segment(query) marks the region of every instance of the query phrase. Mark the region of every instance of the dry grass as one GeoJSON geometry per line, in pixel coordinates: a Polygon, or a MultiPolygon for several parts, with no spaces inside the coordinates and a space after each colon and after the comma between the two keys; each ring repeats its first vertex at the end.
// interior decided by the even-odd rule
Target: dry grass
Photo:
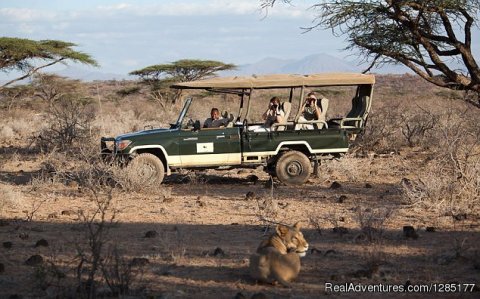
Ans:
{"type": "MultiPolygon", "coordinates": [[[[459,94],[435,88],[413,76],[378,76],[371,117],[365,133],[351,153],[338,160],[322,161],[319,178],[312,178],[303,186],[295,188],[275,184],[265,188],[269,176],[258,170],[193,172],[180,173],[179,178],[152,190],[143,189],[129,179],[124,168],[100,162],[97,156],[99,135],[109,136],[142,129],[147,125],[163,127],[176,120],[178,108],[163,110],[153,101],[148,99],[145,88],[130,82],[98,82],[84,85],[84,96],[92,100],[93,110],[88,138],[74,140],[69,150],[63,151],[58,147],[41,152],[30,149],[31,138],[52,125],[46,113],[49,104],[36,97],[27,97],[18,103],[9,101],[1,113],[0,217],[9,225],[0,226],[2,240],[13,242],[13,250],[4,250],[2,258],[9,287],[0,290],[0,296],[5,297],[15,294],[44,297],[69,297],[95,295],[230,298],[240,291],[247,296],[261,291],[272,297],[316,297],[323,292],[325,281],[368,283],[442,282],[457,281],[478,283],[480,166],[478,112],[458,101],[459,94]],[[299,220],[309,224],[303,231],[313,249],[302,262],[302,271],[292,290],[252,283],[246,272],[248,258],[263,237],[265,220],[290,223],[299,220]],[[408,224],[416,228],[418,239],[405,239],[401,229],[408,224]],[[34,267],[25,265],[25,260],[35,254],[43,255],[44,263],[34,267]],[[43,237],[49,241],[50,247],[35,247],[35,242],[43,237]],[[334,181],[341,183],[337,189],[329,188],[334,181]],[[249,191],[254,193],[254,201],[245,197],[249,191]],[[158,232],[151,238],[145,237],[148,231],[158,232]],[[132,266],[135,258],[148,259],[135,261],[143,267],[132,266]],[[249,180],[248,175],[258,176],[256,183],[249,180]],[[426,232],[425,227],[433,227],[436,232],[426,232]],[[340,234],[331,230],[344,227],[340,234]]],[[[204,121],[213,106],[237,114],[237,96],[212,96],[207,93],[195,93],[194,98],[200,98],[189,117],[204,121]]],[[[317,91],[330,98],[329,118],[349,110],[349,91],[342,88],[325,88],[317,91]]],[[[274,95],[287,99],[289,95],[274,89],[255,94],[252,121],[259,121],[270,97],[274,95]]]]}
{"type": "Polygon", "coordinates": [[[4,184],[0,184],[0,214],[2,218],[8,216],[9,210],[24,210],[26,203],[23,194],[17,190],[8,185],[4,184]]]}

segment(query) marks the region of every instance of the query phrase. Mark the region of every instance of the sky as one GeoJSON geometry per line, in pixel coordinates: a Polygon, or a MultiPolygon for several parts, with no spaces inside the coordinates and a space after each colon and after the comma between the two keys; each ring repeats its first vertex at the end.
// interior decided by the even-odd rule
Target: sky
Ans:
{"type": "Polygon", "coordinates": [[[100,64],[102,72],[125,73],[153,64],[166,63],[186,58],[219,60],[228,63],[243,64],[256,62],[266,57],[272,57],[290,59],[299,59],[311,54],[325,53],[340,57],[347,55],[339,50],[344,47],[341,38],[334,38],[329,31],[304,34],[300,27],[310,25],[313,18],[313,12],[307,10],[313,1],[297,1],[296,6],[278,5],[268,11],[262,11],[258,0],[178,0],[174,1],[130,0],[77,1],[73,0],[0,0],[0,35],[5,36],[27,38],[36,40],[47,39],[56,39],[73,42],[79,46],[75,49],[91,54],[100,64]]]}
{"type": "Polygon", "coordinates": [[[299,59],[312,54],[324,53],[343,59],[352,60],[351,53],[341,51],[345,46],[344,37],[335,37],[330,30],[316,30],[306,33],[300,28],[311,25],[315,15],[309,7],[318,0],[296,0],[293,5],[278,4],[267,11],[260,9],[259,0],[126,0],[0,0],[0,36],[18,37],[37,40],[48,39],[56,39],[72,42],[78,45],[75,49],[89,54],[98,61],[102,72],[122,74],[154,64],[167,63],[182,59],[211,59],[239,65],[253,63],[267,57],[287,59],[299,59]]]}

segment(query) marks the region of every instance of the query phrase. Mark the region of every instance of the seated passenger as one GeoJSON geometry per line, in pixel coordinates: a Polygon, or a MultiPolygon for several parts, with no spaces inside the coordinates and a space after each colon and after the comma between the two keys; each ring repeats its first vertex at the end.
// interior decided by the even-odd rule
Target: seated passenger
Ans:
{"type": "Polygon", "coordinates": [[[218,109],[216,108],[212,108],[211,111],[211,118],[207,118],[204,123],[203,128],[216,128],[228,126],[227,125],[229,121],[229,120],[225,118],[220,118],[220,113],[218,109]]]}
{"type": "Polygon", "coordinates": [[[269,129],[274,124],[283,122],[285,115],[284,111],[280,108],[280,101],[278,97],[272,97],[269,103],[269,107],[268,108],[262,116],[265,121],[264,127],[269,129]]]}
{"type": "MultiPolygon", "coordinates": [[[[307,96],[306,100],[303,105],[301,115],[298,120],[300,122],[316,120],[320,120],[325,121],[325,112],[328,99],[322,97],[318,101],[314,92],[310,92],[307,96]]],[[[295,130],[313,130],[315,125],[311,124],[298,124],[295,126],[295,130]]],[[[318,126],[320,129],[323,128],[323,123],[318,123],[318,126]]]]}

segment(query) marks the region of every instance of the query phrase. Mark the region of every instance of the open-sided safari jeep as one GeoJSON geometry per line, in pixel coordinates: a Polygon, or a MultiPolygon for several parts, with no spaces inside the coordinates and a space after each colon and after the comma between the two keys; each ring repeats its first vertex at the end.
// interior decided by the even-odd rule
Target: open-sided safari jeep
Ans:
{"type": "MultiPolygon", "coordinates": [[[[201,128],[200,121],[194,121],[186,116],[193,101],[203,101],[202,97],[195,99],[188,96],[176,122],[166,129],[152,129],[121,135],[114,138],[103,137],[101,141],[101,153],[119,159],[132,169],[133,175],[149,184],[160,184],[166,176],[179,169],[241,167],[256,167],[263,164],[265,170],[278,178],[281,182],[291,185],[302,184],[307,181],[312,171],[312,164],[316,165],[322,156],[337,156],[348,151],[350,142],[364,130],[371,105],[375,79],[373,75],[349,73],[324,73],[309,75],[273,75],[241,77],[215,78],[175,84],[170,88],[179,89],[194,89],[239,96],[239,110],[226,126],[218,128],[201,128]],[[336,119],[301,121],[301,107],[308,91],[323,87],[335,88],[335,86],[353,86],[352,107],[345,117],[336,119]],[[252,111],[253,93],[261,94],[264,89],[286,89],[290,93],[281,104],[285,115],[284,122],[275,124],[270,128],[262,128],[263,123],[250,123],[252,111]],[[297,130],[300,124],[307,124],[312,128],[307,130],[297,130]],[[290,111],[292,104],[296,107],[296,111],[290,111]]],[[[324,112],[328,103],[322,103],[324,112]]],[[[330,107],[335,99],[330,99],[330,107]]]]}

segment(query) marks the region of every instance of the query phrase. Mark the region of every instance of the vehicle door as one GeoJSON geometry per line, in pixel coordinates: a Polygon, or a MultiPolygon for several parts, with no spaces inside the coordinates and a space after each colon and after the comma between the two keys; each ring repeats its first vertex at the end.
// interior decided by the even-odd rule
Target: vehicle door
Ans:
{"type": "Polygon", "coordinates": [[[178,137],[179,153],[182,167],[193,167],[231,165],[237,165],[241,163],[240,132],[236,126],[231,128],[203,128],[196,130],[189,128],[180,130],[178,137]]]}

